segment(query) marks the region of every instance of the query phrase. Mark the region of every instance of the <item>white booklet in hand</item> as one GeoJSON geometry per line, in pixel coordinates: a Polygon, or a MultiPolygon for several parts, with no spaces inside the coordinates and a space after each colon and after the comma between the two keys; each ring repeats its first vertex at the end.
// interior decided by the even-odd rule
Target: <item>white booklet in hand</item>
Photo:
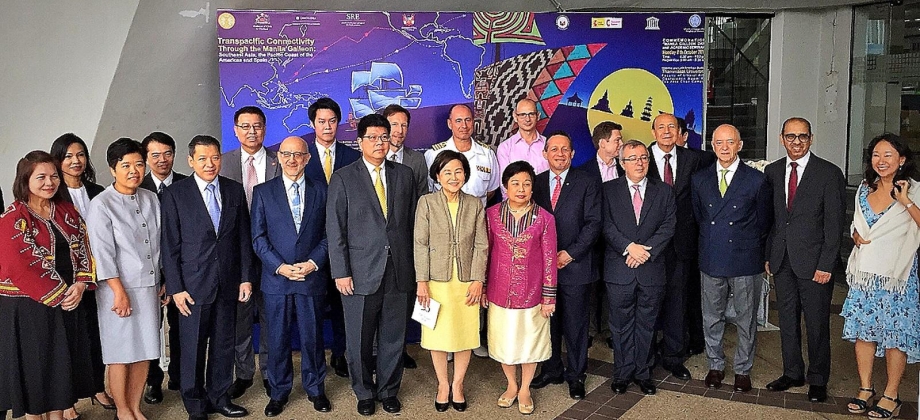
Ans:
{"type": "Polygon", "coordinates": [[[427,309],[422,306],[416,298],[413,312],[411,316],[412,319],[429,328],[434,329],[436,323],[439,310],[441,305],[433,299],[429,299],[429,306],[427,309]]]}

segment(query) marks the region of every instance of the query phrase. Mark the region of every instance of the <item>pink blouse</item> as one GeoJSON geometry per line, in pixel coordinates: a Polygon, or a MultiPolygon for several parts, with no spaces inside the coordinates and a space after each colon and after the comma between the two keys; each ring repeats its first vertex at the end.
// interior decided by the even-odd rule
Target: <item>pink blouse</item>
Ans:
{"type": "Polygon", "coordinates": [[[514,309],[532,308],[542,303],[555,304],[557,277],[557,252],[555,222],[553,216],[543,208],[538,208],[532,224],[516,237],[512,236],[503,223],[501,216],[501,205],[495,205],[486,210],[490,254],[487,286],[484,290],[490,303],[503,308],[514,309]]]}

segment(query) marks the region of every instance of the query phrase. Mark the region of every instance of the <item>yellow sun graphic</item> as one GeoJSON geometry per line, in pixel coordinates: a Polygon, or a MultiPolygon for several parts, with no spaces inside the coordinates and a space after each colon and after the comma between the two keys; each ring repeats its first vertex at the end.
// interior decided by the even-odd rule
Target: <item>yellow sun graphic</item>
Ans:
{"type": "Polygon", "coordinates": [[[674,113],[674,108],[672,98],[666,86],[657,76],[643,69],[628,68],[619,70],[605,77],[596,87],[589,100],[587,118],[589,131],[593,131],[594,127],[604,121],[613,121],[623,126],[622,133],[624,140],[637,139],[647,144],[654,141],[651,128],[651,120],[661,112],[674,113]]]}

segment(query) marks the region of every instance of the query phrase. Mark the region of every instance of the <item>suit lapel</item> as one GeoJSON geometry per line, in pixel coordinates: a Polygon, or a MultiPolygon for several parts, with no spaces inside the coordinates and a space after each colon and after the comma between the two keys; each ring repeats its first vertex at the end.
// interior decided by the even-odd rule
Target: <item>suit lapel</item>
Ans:
{"type": "Polygon", "coordinates": [[[657,193],[652,186],[652,182],[653,181],[649,180],[646,185],[645,193],[640,213],[639,223],[636,225],[639,226],[646,221],[646,219],[650,210],[652,201],[655,197],[657,193]]]}
{"type": "MultiPolygon", "coordinates": [[[[796,190],[796,195],[791,208],[790,213],[794,212],[802,204],[799,204],[804,198],[809,196],[808,191],[815,182],[814,180],[817,176],[815,166],[817,158],[812,152],[808,163],[802,172],[802,176],[798,183],[796,190]]],[[[788,165],[788,161],[785,161],[783,168],[783,176],[784,184],[788,184],[785,178],[785,165],[788,165]]],[[[788,192],[784,193],[785,202],[788,203],[788,192]]],[[[783,185],[784,192],[786,191],[787,185],[783,185]]]]}
{"type": "MultiPolygon", "coordinates": [[[[390,211],[394,209],[395,203],[395,199],[394,199],[397,183],[395,165],[393,162],[385,160],[383,165],[386,173],[386,181],[385,196],[388,212],[390,215],[390,211]]],[[[388,223],[389,218],[386,218],[388,223]]],[[[382,215],[382,208],[381,211],[381,216],[382,215]]]]}
{"type": "MultiPolygon", "coordinates": [[[[187,183],[189,191],[187,193],[189,197],[193,197],[192,210],[197,213],[202,220],[206,221],[208,226],[213,226],[206,204],[205,204],[203,192],[199,189],[197,180],[193,179],[187,183]]],[[[212,229],[206,229],[210,232],[214,232],[215,236],[217,236],[217,232],[212,229]]],[[[178,192],[177,197],[182,197],[182,192],[178,192]]],[[[221,224],[223,220],[223,217],[221,217],[221,224]]]]}
{"type": "MultiPolygon", "coordinates": [[[[718,207],[712,215],[716,215],[721,212],[726,204],[736,195],[740,194],[747,182],[748,174],[742,165],[747,165],[739,161],[739,165],[732,177],[731,183],[729,184],[725,194],[719,201],[718,207]]],[[[719,181],[717,176],[717,182],[712,185],[717,185],[719,181]]],[[[716,194],[719,194],[717,187],[716,189],[716,194]]]]}
{"type": "Polygon", "coordinates": [[[287,192],[285,188],[283,180],[279,180],[278,185],[273,187],[269,190],[273,202],[271,204],[277,209],[287,209],[287,216],[283,216],[286,222],[290,222],[289,226],[293,231],[295,227],[293,219],[292,209],[291,208],[287,198],[287,192]]]}
{"type": "Polygon", "coordinates": [[[278,167],[277,154],[272,153],[266,149],[266,157],[265,176],[264,178],[266,181],[274,178],[278,167]]]}
{"type": "Polygon", "coordinates": [[[229,181],[226,179],[219,183],[219,187],[221,195],[221,208],[219,224],[219,228],[217,232],[218,236],[225,230],[231,218],[230,210],[229,199],[230,191],[226,185],[229,181]]]}
{"type": "Polygon", "coordinates": [[[578,175],[570,167],[570,169],[566,177],[562,182],[562,186],[561,188],[560,195],[557,201],[557,206],[561,206],[565,201],[565,197],[571,194],[571,191],[575,188],[575,184],[577,181],[578,175]]]}
{"type": "MultiPolygon", "coordinates": [[[[304,181],[304,185],[301,203],[302,213],[300,230],[298,233],[298,238],[305,231],[306,221],[308,216],[312,216],[312,211],[316,197],[316,191],[308,177],[305,177],[304,181]]],[[[292,222],[293,220],[293,214],[292,217],[292,222]]]]}
{"type": "Polygon", "coordinates": [[[691,166],[695,166],[690,153],[688,153],[683,147],[675,146],[677,161],[675,189],[683,190],[687,184],[689,186],[691,174],[691,166]]]}

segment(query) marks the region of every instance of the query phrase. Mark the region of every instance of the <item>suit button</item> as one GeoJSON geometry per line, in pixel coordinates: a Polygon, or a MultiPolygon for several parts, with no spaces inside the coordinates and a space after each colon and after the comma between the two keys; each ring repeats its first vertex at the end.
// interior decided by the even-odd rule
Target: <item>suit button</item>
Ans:
{"type": "Polygon", "coordinates": [[[142,223],[142,227],[146,228],[144,227],[146,227],[146,223],[142,223]]]}
{"type": "Polygon", "coordinates": [[[729,222],[729,225],[733,225],[733,222],[729,222]]]}
{"type": "Polygon", "coordinates": [[[144,242],[145,244],[149,243],[149,240],[144,239],[146,240],[144,242]]]}
{"type": "Polygon", "coordinates": [[[136,214],[140,214],[140,211],[138,210],[136,210],[136,214]]]}
{"type": "Polygon", "coordinates": [[[714,225],[715,225],[715,221],[712,221],[711,224],[714,225]]]}
{"type": "Polygon", "coordinates": [[[709,207],[712,207],[712,204],[709,204],[709,207]]]}
{"type": "Polygon", "coordinates": [[[154,275],[154,271],[150,271],[150,275],[154,275]]]}
{"type": "Polygon", "coordinates": [[[730,240],[729,239],[729,243],[732,243],[734,241],[730,240]]]}
{"type": "Polygon", "coordinates": [[[737,206],[733,206],[734,209],[737,209],[737,206]]]}
{"type": "Polygon", "coordinates": [[[147,258],[148,260],[151,259],[151,255],[147,255],[147,258]]]}

